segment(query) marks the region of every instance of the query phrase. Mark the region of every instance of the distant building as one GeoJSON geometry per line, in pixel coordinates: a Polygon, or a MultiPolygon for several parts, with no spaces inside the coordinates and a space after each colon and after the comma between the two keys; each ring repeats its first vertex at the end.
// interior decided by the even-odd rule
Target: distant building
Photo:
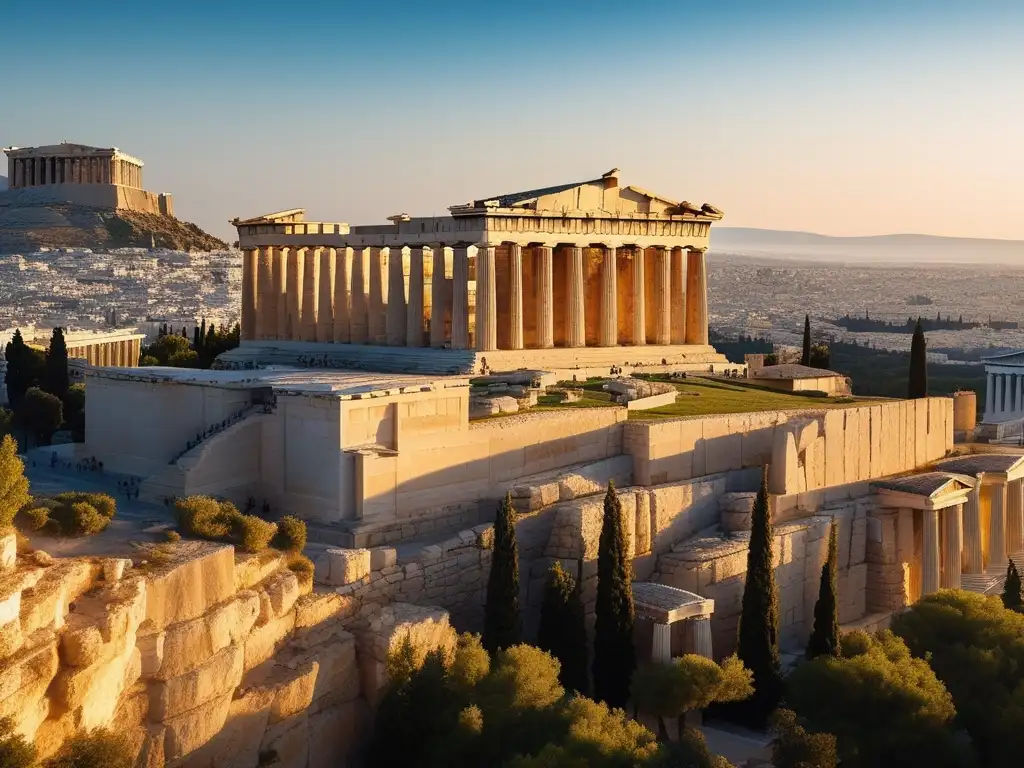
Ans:
{"type": "Polygon", "coordinates": [[[758,385],[789,392],[821,392],[831,395],[847,395],[851,393],[851,384],[849,379],[838,372],[810,367],[798,364],[780,364],[772,366],[751,368],[749,375],[751,380],[758,385]]]}
{"type": "Polygon", "coordinates": [[[983,420],[978,427],[979,436],[993,440],[1021,437],[1024,424],[1024,351],[1015,351],[1008,353],[981,358],[986,374],[986,389],[983,420]]]}
{"type": "Polygon", "coordinates": [[[8,191],[1,193],[9,204],[66,202],[100,208],[121,209],[173,216],[172,197],[168,194],[147,192],[143,187],[142,171],[144,162],[115,148],[100,148],[66,142],[56,145],[21,148],[9,147],[4,150],[8,161],[8,191]]]}

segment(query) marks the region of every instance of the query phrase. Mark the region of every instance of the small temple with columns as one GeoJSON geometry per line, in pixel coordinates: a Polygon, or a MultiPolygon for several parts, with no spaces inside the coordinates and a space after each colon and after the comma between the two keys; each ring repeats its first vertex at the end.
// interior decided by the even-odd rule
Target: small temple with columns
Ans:
{"type": "Polygon", "coordinates": [[[708,344],[706,253],[712,224],[724,215],[714,206],[670,199],[635,186],[620,186],[618,168],[595,179],[489,197],[450,207],[448,217],[391,216],[390,224],[365,226],[307,221],[301,208],[233,221],[244,256],[240,346],[226,361],[322,359],[330,366],[359,367],[361,363],[409,371],[455,373],[539,367],[554,369],[605,368],[614,365],[662,364],[707,372],[727,361],[708,344]],[[373,347],[389,347],[387,357],[365,351],[373,347]]]}

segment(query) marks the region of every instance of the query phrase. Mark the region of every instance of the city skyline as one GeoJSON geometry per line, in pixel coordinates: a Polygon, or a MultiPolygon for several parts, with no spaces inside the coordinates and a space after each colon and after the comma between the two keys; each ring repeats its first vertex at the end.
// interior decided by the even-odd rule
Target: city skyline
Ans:
{"type": "Polygon", "coordinates": [[[310,218],[369,225],[398,212],[430,216],[472,198],[573,179],[589,180],[618,165],[625,182],[725,210],[725,226],[807,231],[836,236],[909,233],[1024,240],[1015,204],[1024,189],[1024,152],[1011,130],[1024,122],[1024,54],[1013,44],[1024,28],[1024,9],[1007,2],[984,2],[967,9],[945,2],[872,2],[827,10],[806,2],[775,4],[768,10],[743,1],[697,10],[660,2],[636,9],[602,2],[546,8],[485,8],[453,2],[443,8],[339,6],[292,17],[230,2],[212,8],[188,2],[170,12],[105,1],[89,8],[18,7],[6,17],[15,27],[45,24],[50,47],[41,56],[28,37],[13,37],[0,92],[5,104],[23,106],[6,113],[0,144],[26,146],[68,141],[120,148],[146,161],[145,188],[174,194],[178,216],[234,240],[228,218],[304,206],[310,218]]]}

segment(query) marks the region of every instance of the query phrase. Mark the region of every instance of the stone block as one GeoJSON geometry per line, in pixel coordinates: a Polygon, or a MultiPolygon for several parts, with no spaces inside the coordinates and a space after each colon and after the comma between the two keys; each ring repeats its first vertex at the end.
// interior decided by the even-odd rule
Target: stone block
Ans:
{"type": "Polygon", "coordinates": [[[274,699],[274,690],[259,686],[254,686],[246,689],[231,701],[224,725],[215,736],[198,749],[188,754],[180,768],[252,768],[260,763],[260,742],[267,725],[271,705],[274,699]]]}
{"type": "Polygon", "coordinates": [[[296,612],[293,610],[281,617],[271,620],[264,625],[256,627],[244,642],[244,671],[247,672],[271,658],[295,627],[296,612]]]}
{"type": "Polygon", "coordinates": [[[392,547],[377,547],[370,550],[370,567],[371,571],[378,571],[388,567],[396,566],[397,560],[397,550],[392,547]]]}
{"type": "Polygon", "coordinates": [[[274,690],[274,697],[271,705],[268,725],[274,725],[307,709],[313,700],[319,668],[319,662],[311,660],[294,669],[277,665],[270,678],[262,684],[274,690]]]}
{"type": "Polygon", "coordinates": [[[845,429],[845,420],[842,410],[833,409],[826,411],[824,418],[825,460],[825,488],[845,483],[844,451],[845,447],[844,433],[845,429]]]}
{"type": "Polygon", "coordinates": [[[235,552],[235,582],[237,590],[243,590],[250,589],[262,582],[277,571],[285,567],[285,559],[281,552],[269,549],[259,553],[249,553],[235,552]]]}
{"type": "Polygon", "coordinates": [[[295,604],[295,611],[296,615],[295,626],[296,630],[313,627],[340,616],[343,612],[348,601],[337,593],[333,592],[315,592],[299,597],[295,604]]]}
{"type": "Polygon", "coordinates": [[[162,634],[164,639],[147,640],[147,645],[159,646],[159,659],[155,670],[150,673],[152,677],[164,680],[182,675],[194,669],[212,656],[231,646],[242,643],[250,634],[260,613],[261,602],[259,594],[250,590],[244,590],[236,594],[234,598],[210,610],[206,615],[170,626],[162,634]]]}
{"type": "Polygon", "coordinates": [[[365,701],[360,699],[343,703],[310,715],[308,719],[309,746],[308,757],[308,768],[336,768],[345,764],[345,759],[355,750],[360,734],[364,731],[369,715],[365,701]]]}
{"type": "Polygon", "coordinates": [[[243,648],[239,645],[233,645],[204,660],[201,665],[180,676],[151,684],[149,689],[150,695],[149,710],[152,720],[159,722],[174,717],[233,690],[241,682],[243,671],[243,648]]]}
{"type": "Polygon", "coordinates": [[[260,744],[260,754],[273,754],[275,760],[274,765],[283,768],[305,768],[308,764],[309,739],[308,726],[308,715],[304,712],[296,715],[268,728],[260,744]]]}
{"type": "Polygon", "coordinates": [[[367,549],[328,549],[327,553],[330,563],[329,584],[336,586],[343,586],[357,581],[370,575],[371,569],[371,551],[367,549]]]}
{"type": "Polygon", "coordinates": [[[134,644],[134,634],[109,647],[104,657],[85,668],[64,668],[57,676],[51,689],[51,696],[54,702],[72,713],[76,728],[87,730],[107,726],[111,722],[121,693],[133,685],[141,673],[141,656],[134,644]]]}
{"type": "Polygon", "coordinates": [[[272,619],[282,616],[290,611],[300,595],[300,587],[296,573],[289,570],[283,570],[276,573],[267,580],[259,590],[260,602],[260,615],[257,623],[264,624],[272,619]]]}
{"type": "Polygon", "coordinates": [[[631,485],[633,461],[631,456],[624,455],[602,460],[577,468],[573,471],[562,474],[558,479],[559,500],[566,501],[586,496],[603,493],[606,489],[610,481],[615,483],[616,487],[623,488],[631,485]]]}
{"type": "Polygon", "coordinates": [[[12,570],[16,567],[17,549],[17,540],[14,532],[0,537],[0,571],[7,571],[12,570]]]}
{"type": "Polygon", "coordinates": [[[107,558],[102,560],[102,568],[104,580],[109,583],[116,583],[122,579],[127,569],[132,568],[132,560],[124,558],[107,558]]]}
{"type": "Polygon", "coordinates": [[[650,552],[652,544],[651,528],[650,495],[644,491],[638,490],[633,492],[635,507],[635,523],[634,542],[635,556],[639,556],[650,552]]]}
{"type": "Polygon", "coordinates": [[[164,752],[166,761],[170,762],[196,750],[207,743],[219,733],[227,720],[232,704],[232,693],[226,693],[170,719],[164,722],[165,731],[164,752]]]}
{"type": "Polygon", "coordinates": [[[40,577],[36,583],[22,591],[20,615],[23,635],[28,636],[43,628],[61,629],[64,625],[70,604],[95,585],[100,575],[100,565],[90,560],[68,559],[58,561],[51,567],[38,571],[40,577]]]}
{"type": "Polygon", "coordinates": [[[229,599],[236,593],[233,547],[198,541],[182,541],[174,546],[174,561],[157,569],[148,579],[147,619],[153,622],[154,629],[159,630],[173,624],[200,616],[214,606],[229,599]]]}
{"type": "Polygon", "coordinates": [[[799,467],[795,436],[791,429],[776,429],[772,454],[772,462],[769,467],[769,492],[779,495],[786,495],[799,493],[799,467]]]}

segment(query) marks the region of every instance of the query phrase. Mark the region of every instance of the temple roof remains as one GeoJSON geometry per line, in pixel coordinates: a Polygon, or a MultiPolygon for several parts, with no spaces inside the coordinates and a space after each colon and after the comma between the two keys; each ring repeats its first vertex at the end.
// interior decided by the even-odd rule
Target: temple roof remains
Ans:
{"type": "Polygon", "coordinates": [[[937,466],[944,471],[973,477],[982,473],[1005,473],[1024,465],[1024,456],[1013,454],[970,454],[937,461],[937,466]]]}
{"type": "Polygon", "coordinates": [[[782,364],[765,367],[757,370],[751,374],[751,378],[774,379],[803,379],[843,377],[841,373],[825,369],[820,369],[798,364],[782,364]]]}
{"type": "Polygon", "coordinates": [[[714,609],[714,601],[690,592],[663,584],[651,582],[633,582],[632,587],[636,614],[637,618],[645,618],[659,623],[666,624],[695,616],[710,615],[714,609]]]}
{"type": "Polygon", "coordinates": [[[890,491],[922,497],[926,499],[935,499],[948,493],[966,490],[972,487],[970,479],[962,476],[955,476],[946,472],[933,471],[873,481],[869,484],[873,490],[890,491]]]}

